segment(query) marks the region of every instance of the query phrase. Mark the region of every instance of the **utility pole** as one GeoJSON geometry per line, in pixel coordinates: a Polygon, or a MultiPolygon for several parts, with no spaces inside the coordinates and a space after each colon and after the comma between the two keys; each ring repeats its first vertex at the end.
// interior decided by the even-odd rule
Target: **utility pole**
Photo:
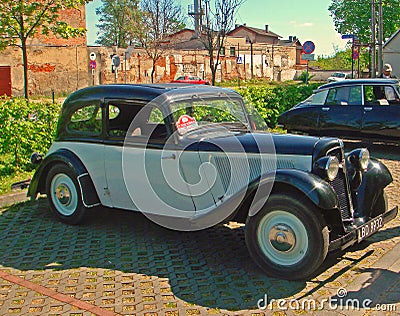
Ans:
{"type": "Polygon", "coordinates": [[[250,42],[250,46],[251,62],[251,79],[255,78],[254,77],[253,62],[253,44],[251,40],[250,42]]]}
{"type": "Polygon", "coordinates": [[[371,0],[371,32],[372,36],[371,41],[371,78],[375,78],[376,76],[376,15],[375,4],[375,0],[371,0]]]}
{"type": "Polygon", "coordinates": [[[383,15],[382,0],[379,0],[378,17],[378,73],[380,74],[382,73],[383,65],[383,15]]]}

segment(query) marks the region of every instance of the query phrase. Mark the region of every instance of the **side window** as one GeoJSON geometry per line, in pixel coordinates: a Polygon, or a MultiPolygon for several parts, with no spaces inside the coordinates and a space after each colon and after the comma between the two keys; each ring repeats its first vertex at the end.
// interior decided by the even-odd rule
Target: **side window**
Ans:
{"type": "Polygon", "coordinates": [[[326,100],[326,104],[329,105],[361,105],[362,98],[361,95],[361,87],[359,86],[354,86],[352,87],[342,87],[330,89],[326,100]]]}
{"type": "Polygon", "coordinates": [[[84,135],[100,135],[102,131],[102,113],[101,109],[99,105],[86,105],[77,109],[71,116],[70,122],[68,124],[68,130],[71,132],[84,135]]]}
{"type": "Polygon", "coordinates": [[[385,86],[385,95],[387,100],[390,101],[396,101],[397,97],[396,99],[396,94],[393,88],[394,87],[389,86],[385,86]]]}
{"type": "Polygon", "coordinates": [[[396,100],[395,93],[393,88],[389,86],[381,86],[375,85],[373,86],[365,86],[364,89],[365,101],[365,105],[389,105],[389,101],[394,101],[396,100]]]}
{"type": "Polygon", "coordinates": [[[136,115],[144,106],[140,104],[134,104],[119,102],[110,102],[107,107],[108,114],[107,123],[107,134],[112,137],[123,138],[125,137],[132,121],[136,115]]]}
{"type": "Polygon", "coordinates": [[[107,132],[109,136],[117,140],[125,139],[125,137],[132,137],[132,140],[140,142],[150,140],[164,141],[167,137],[167,131],[161,110],[156,107],[145,106],[145,103],[112,102],[108,104],[108,125],[107,132]]]}
{"type": "Polygon", "coordinates": [[[328,92],[328,90],[323,90],[325,91],[321,91],[317,92],[304,101],[304,103],[315,105],[321,105],[325,104],[325,102],[328,92]]]}
{"type": "Polygon", "coordinates": [[[361,86],[355,86],[350,88],[348,104],[351,105],[361,105],[362,103],[362,93],[361,86]]]}

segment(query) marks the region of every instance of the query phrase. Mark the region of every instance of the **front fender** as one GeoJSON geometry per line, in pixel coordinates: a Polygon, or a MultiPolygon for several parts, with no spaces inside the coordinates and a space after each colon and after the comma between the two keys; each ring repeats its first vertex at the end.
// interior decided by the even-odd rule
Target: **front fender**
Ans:
{"type": "Polygon", "coordinates": [[[375,159],[370,159],[367,171],[362,174],[362,181],[360,186],[357,191],[356,197],[357,201],[357,205],[356,216],[359,217],[369,216],[372,211],[376,201],[381,194],[386,186],[390,184],[393,180],[390,172],[386,166],[382,163],[375,159]]]}
{"type": "Polygon", "coordinates": [[[46,192],[46,178],[49,170],[57,163],[62,163],[75,170],[78,175],[78,179],[77,179],[81,189],[83,203],[87,207],[98,205],[100,202],[95,188],[86,168],[79,158],[72,152],[66,149],[60,149],[45,157],[43,161],[40,164],[33,176],[28,189],[27,195],[32,198],[36,198],[37,194],[46,192]]]}
{"type": "Polygon", "coordinates": [[[325,210],[330,210],[338,208],[338,200],[336,194],[328,183],[317,176],[311,173],[295,169],[279,169],[274,173],[268,174],[261,178],[259,185],[266,185],[272,182],[274,183],[274,188],[278,187],[281,185],[292,187],[303,193],[314,204],[319,208],[325,210]]]}

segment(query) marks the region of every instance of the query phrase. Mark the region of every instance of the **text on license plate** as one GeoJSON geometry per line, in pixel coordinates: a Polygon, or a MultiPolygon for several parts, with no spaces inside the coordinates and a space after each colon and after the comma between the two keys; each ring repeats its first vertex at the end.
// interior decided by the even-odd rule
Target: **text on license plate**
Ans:
{"type": "Polygon", "coordinates": [[[358,242],[368,237],[376,232],[381,228],[383,227],[383,220],[382,215],[371,220],[362,226],[357,229],[358,242]]]}

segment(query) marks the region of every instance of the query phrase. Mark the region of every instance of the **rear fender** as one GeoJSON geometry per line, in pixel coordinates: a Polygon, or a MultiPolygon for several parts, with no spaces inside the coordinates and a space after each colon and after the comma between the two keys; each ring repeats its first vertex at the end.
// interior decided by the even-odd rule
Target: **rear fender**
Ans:
{"type": "Polygon", "coordinates": [[[62,163],[75,170],[78,175],[77,180],[80,186],[82,201],[85,207],[93,207],[99,205],[100,201],[94,185],[87,170],[79,158],[72,152],[66,149],[60,149],[45,157],[45,159],[40,164],[35,173],[30,183],[27,195],[34,199],[40,193],[46,193],[46,178],[49,171],[55,164],[62,163]]]}

